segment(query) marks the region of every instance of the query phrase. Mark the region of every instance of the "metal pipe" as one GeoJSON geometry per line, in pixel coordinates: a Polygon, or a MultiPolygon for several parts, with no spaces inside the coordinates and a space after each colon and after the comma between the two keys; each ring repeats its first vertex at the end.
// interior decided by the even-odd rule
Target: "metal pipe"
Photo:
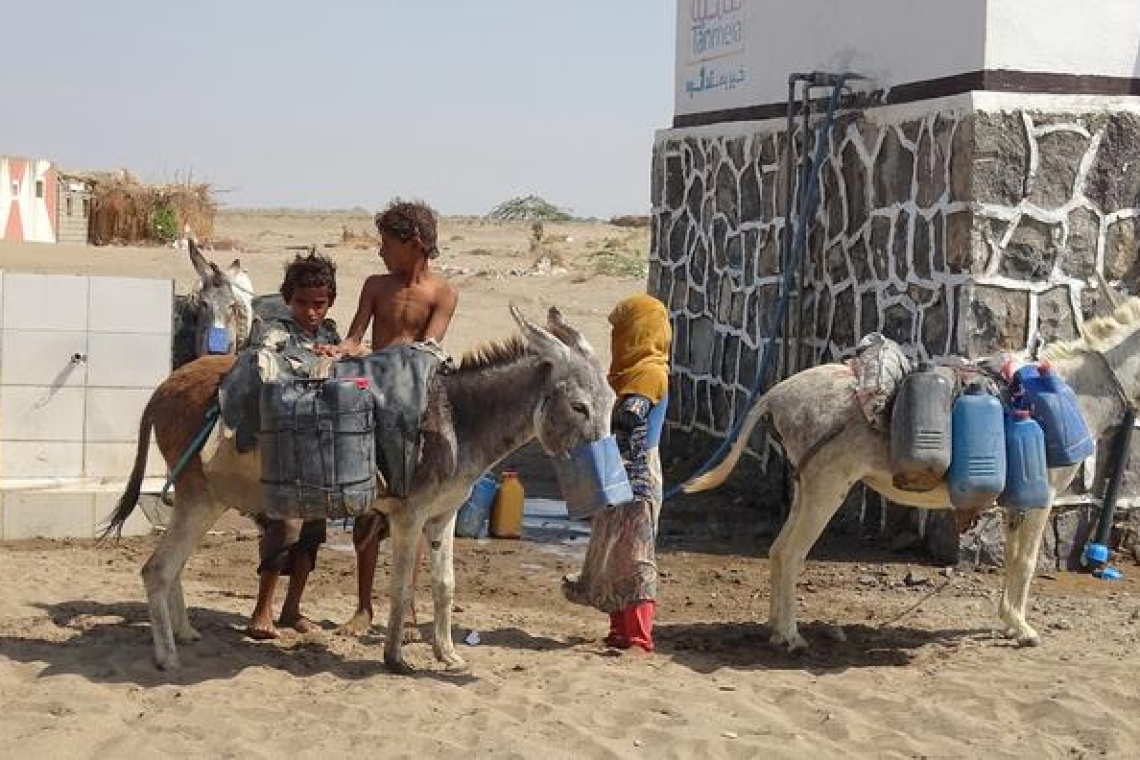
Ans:
{"type": "Polygon", "coordinates": [[[1116,580],[1122,578],[1120,571],[1108,565],[1112,554],[1108,545],[1110,539],[1116,503],[1130,449],[1136,414],[1134,409],[1128,408],[1125,412],[1110,455],[1113,468],[1109,474],[1094,536],[1086,546],[1081,559],[1083,564],[1091,570],[1094,576],[1104,580],[1116,580]]]}
{"type": "Polygon", "coordinates": [[[1112,453],[1112,460],[1114,467],[1109,476],[1104,495],[1096,532],[1094,538],[1094,543],[1107,546],[1110,538],[1116,504],[1129,453],[1135,420],[1135,411],[1129,408],[1125,413],[1119,430],[1115,438],[1112,453]]]}
{"type": "MultiPolygon", "coordinates": [[[[785,149],[785,161],[784,174],[785,178],[784,197],[784,225],[782,231],[779,271],[782,292],[786,287],[784,273],[791,264],[793,212],[794,162],[794,128],[796,83],[803,75],[793,74],[788,77],[788,96],[786,118],[785,149]]],[[[781,357],[781,377],[787,377],[788,355],[786,340],[781,340],[780,347],[781,357]]],[[[787,336],[791,316],[785,310],[782,328],[782,335],[787,336]]],[[[781,292],[778,297],[788,297],[789,293],[781,292]]],[[[776,336],[772,335],[768,340],[775,340],[776,336]]]]}
{"type": "MultiPolygon", "coordinates": [[[[796,228],[807,231],[811,221],[807,216],[808,211],[805,207],[805,191],[814,168],[812,161],[808,159],[811,112],[812,108],[811,89],[821,74],[813,73],[804,85],[802,92],[802,146],[800,170],[796,196],[797,216],[796,228]]],[[[803,333],[804,287],[807,271],[807,256],[804,250],[799,257],[799,271],[794,276],[794,284],[791,295],[795,300],[795,335],[785,331],[784,340],[790,345],[788,362],[786,366],[786,375],[790,376],[799,371],[801,346],[803,333]]]]}

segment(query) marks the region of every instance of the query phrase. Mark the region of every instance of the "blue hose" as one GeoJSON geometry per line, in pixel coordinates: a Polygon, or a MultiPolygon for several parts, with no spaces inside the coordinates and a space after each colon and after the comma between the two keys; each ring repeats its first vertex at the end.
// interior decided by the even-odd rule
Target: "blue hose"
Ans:
{"type": "MultiPolygon", "coordinates": [[[[761,363],[752,387],[749,391],[749,408],[764,390],[767,378],[772,368],[774,354],[773,347],[779,338],[796,270],[806,247],[808,222],[814,214],[818,200],[818,177],[825,147],[834,121],[839,99],[845,83],[846,75],[839,75],[835,81],[828,102],[825,120],[817,129],[817,138],[792,247],[784,268],[781,292],[773,318],[772,329],[767,332],[771,336],[765,344],[761,363]]],[[[743,415],[736,420],[719,446],[702,466],[690,476],[689,480],[706,472],[722,460],[738,434],[747,415],[743,415]]],[[[666,491],[662,500],[669,500],[681,492],[681,485],[677,485],[666,491]]],[[[790,209],[785,209],[786,214],[790,217],[790,209]]],[[[787,160],[791,160],[790,149],[787,160]]],[[[792,137],[788,134],[789,145],[792,137]]]]}

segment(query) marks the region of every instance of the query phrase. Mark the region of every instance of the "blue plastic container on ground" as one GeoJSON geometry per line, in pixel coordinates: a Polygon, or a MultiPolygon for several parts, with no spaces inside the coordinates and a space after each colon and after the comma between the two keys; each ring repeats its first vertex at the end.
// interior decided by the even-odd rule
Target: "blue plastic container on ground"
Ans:
{"type": "Polygon", "coordinates": [[[1074,392],[1046,361],[1037,366],[1028,365],[1016,371],[1014,385],[1015,403],[1018,408],[1031,410],[1033,418],[1040,424],[1044,434],[1047,466],[1053,469],[1077,464],[1092,455],[1095,447],[1095,441],[1082,415],[1074,392]]]}
{"type": "Polygon", "coordinates": [[[1048,504],[1049,492],[1045,437],[1042,428],[1027,410],[1015,410],[1006,419],[1006,439],[1007,473],[1005,487],[998,501],[1004,506],[1021,510],[1044,508],[1048,504]]]}
{"type": "Polygon", "coordinates": [[[458,511],[455,530],[455,536],[473,538],[487,537],[490,512],[498,489],[498,482],[492,475],[484,474],[475,483],[467,499],[458,511]]]}
{"type": "Polygon", "coordinates": [[[954,403],[951,418],[952,456],[947,475],[947,485],[951,503],[956,509],[973,510],[990,506],[1001,492],[1005,484],[1007,467],[1003,408],[1001,402],[978,384],[970,384],[954,403]]]}

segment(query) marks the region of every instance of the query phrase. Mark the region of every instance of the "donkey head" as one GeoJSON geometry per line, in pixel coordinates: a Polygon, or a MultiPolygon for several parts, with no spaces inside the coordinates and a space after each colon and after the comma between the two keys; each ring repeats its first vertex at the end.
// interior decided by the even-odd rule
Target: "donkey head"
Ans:
{"type": "Polygon", "coordinates": [[[577,330],[565,322],[560,312],[555,307],[549,310],[546,329],[531,323],[512,306],[511,311],[526,340],[528,351],[538,356],[548,368],[540,401],[535,412],[535,430],[537,439],[548,454],[563,455],[579,446],[599,440],[609,435],[611,414],[615,396],[607,381],[604,369],[588,343],[577,330]]]}
{"type": "Polygon", "coordinates": [[[199,293],[196,320],[195,350],[198,355],[235,353],[247,344],[253,324],[252,285],[247,272],[243,269],[239,260],[234,260],[225,271],[203,257],[195,241],[191,238],[188,242],[191,261],[201,279],[201,288],[199,293]]]}

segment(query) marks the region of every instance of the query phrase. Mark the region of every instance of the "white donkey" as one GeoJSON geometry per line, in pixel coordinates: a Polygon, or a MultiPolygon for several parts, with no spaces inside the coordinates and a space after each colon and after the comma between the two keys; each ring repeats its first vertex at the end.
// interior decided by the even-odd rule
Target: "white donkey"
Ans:
{"type": "MultiPolygon", "coordinates": [[[[925,508],[951,508],[945,485],[921,494],[893,488],[888,436],[872,429],[854,401],[854,376],[844,364],[828,364],[805,370],[775,385],[753,405],[727,457],[716,467],[683,485],[685,492],[703,491],[721,485],[737,463],[755,425],[763,420],[781,443],[795,475],[794,499],[789,516],[771,548],[771,588],[769,619],[772,642],[794,650],[808,646],[796,628],[795,585],[808,553],[852,486],[860,481],[897,504],[925,508]]],[[[1140,299],[1130,298],[1123,302],[1104,288],[1115,310],[1107,317],[1086,322],[1079,340],[1045,347],[1043,354],[1077,393],[1080,408],[1095,437],[1120,420],[1125,409],[1140,400],[1140,299]]],[[[1006,510],[1006,574],[998,611],[1006,633],[1023,645],[1038,645],[1039,635],[1027,622],[1025,615],[1039,548],[1055,494],[1070,483],[1078,466],[1051,470],[1049,500],[1038,509],[1024,511],[1006,510]]]]}
{"type": "MultiPolygon", "coordinates": [[[[503,343],[491,343],[465,356],[457,372],[434,378],[424,419],[421,458],[408,498],[378,500],[373,508],[388,515],[393,543],[389,624],[384,653],[385,664],[396,673],[412,672],[402,656],[404,618],[412,592],[411,581],[419,533],[425,534],[429,542],[434,610],[434,653],[450,670],[465,668],[451,640],[451,616],[454,591],[452,552],[456,512],[479,476],[512,451],[536,437],[547,454],[560,455],[609,435],[613,395],[600,362],[581,334],[564,321],[557,309],[550,309],[546,330],[511,310],[523,333],[503,343]]],[[[238,454],[233,439],[217,432],[178,476],[171,524],[142,570],[151,620],[156,664],[162,669],[178,667],[175,638],[184,643],[201,638],[188,621],[181,583],[182,570],[204,535],[228,507],[251,516],[263,511],[259,451],[238,454]]],[[[163,458],[172,466],[198,431],[220,381],[233,364],[232,356],[205,356],[177,370],[156,389],[143,413],[134,470],[104,535],[118,532],[136,505],[148,451],[151,426],[163,458]]]]}

